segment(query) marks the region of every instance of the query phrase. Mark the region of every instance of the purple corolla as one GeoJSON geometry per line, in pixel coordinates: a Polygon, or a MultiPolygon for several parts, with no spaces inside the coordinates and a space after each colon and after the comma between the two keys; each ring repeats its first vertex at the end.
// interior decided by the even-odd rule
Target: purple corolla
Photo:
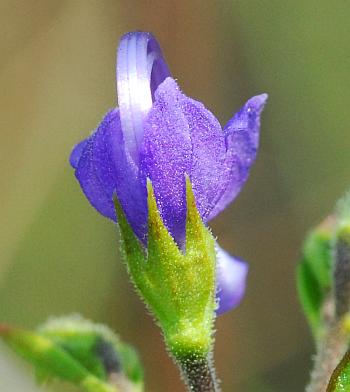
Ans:
{"type": "MultiPolygon", "coordinates": [[[[215,217],[237,196],[246,180],[257,153],[261,113],[267,98],[266,93],[253,97],[236,113],[223,129],[214,115],[199,102],[184,95],[171,75],[157,42],[151,33],[133,32],[123,36],[119,45],[117,63],[117,88],[119,108],[110,109],[94,133],[75,147],[70,158],[71,165],[75,168],[75,174],[88,200],[104,216],[116,221],[113,196],[116,195],[135,233],[143,244],[147,247],[147,200],[146,179],[151,179],[159,211],[166,226],[180,248],[184,250],[186,211],[186,174],[191,181],[198,211],[204,223],[215,217]]],[[[238,305],[244,293],[247,266],[219,249],[218,254],[217,293],[219,301],[218,314],[238,305]]]]}

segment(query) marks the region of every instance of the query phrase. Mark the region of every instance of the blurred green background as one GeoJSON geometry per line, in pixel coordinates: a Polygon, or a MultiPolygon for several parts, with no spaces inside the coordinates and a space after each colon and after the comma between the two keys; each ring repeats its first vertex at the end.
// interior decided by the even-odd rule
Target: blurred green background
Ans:
{"type": "MultiPolygon", "coordinates": [[[[115,226],[92,210],[82,193],[67,162],[71,147],[93,129],[107,110],[115,105],[115,51],[121,34],[131,30],[152,31],[159,39],[171,69],[186,94],[204,102],[224,124],[251,95],[268,91],[270,99],[263,116],[260,154],[247,185],[235,203],[211,224],[224,248],[250,262],[249,286],[245,300],[238,309],[221,317],[217,323],[216,361],[224,391],[294,392],[303,390],[311,364],[312,342],[298,303],[295,288],[295,267],[305,232],[330,212],[336,199],[349,187],[350,149],[349,123],[350,81],[350,5],[349,1],[309,0],[282,1],[278,0],[193,1],[79,0],[0,0],[0,76],[1,93],[0,194],[1,232],[0,287],[0,320],[30,328],[42,322],[49,316],[78,312],[94,320],[109,324],[126,340],[137,347],[146,367],[146,391],[184,391],[177,370],[167,358],[159,331],[133,291],[120,260],[115,226]]],[[[0,391],[31,392],[38,390],[26,365],[1,345],[0,350],[0,391]]],[[[55,384],[50,390],[75,391],[71,387],[55,384]]]]}

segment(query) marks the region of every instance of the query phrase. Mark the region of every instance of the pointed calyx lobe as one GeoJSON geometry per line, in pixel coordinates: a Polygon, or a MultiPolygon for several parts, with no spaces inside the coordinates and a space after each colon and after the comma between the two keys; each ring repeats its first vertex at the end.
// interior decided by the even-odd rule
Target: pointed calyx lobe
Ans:
{"type": "Polygon", "coordinates": [[[151,182],[148,182],[148,234],[147,253],[143,252],[141,247],[137,245],[137,239],[125,218],[125,214],[116,199],[116,207],[126,263],[132,279],[141,296],[162,327],[167,345],[176,359],[198,352],[203,358],[210,352],[212,341],[214,313],[216,306],[215,291],[216,265],[215,242],[211,234],[202,222],[195,205],[191,184],[187,180],[187,184],[186,245],[186,253],[181,251],[165,226],[159,212],[151,182]],[[130,248],[129,243],[135,244],[130,248]]]}

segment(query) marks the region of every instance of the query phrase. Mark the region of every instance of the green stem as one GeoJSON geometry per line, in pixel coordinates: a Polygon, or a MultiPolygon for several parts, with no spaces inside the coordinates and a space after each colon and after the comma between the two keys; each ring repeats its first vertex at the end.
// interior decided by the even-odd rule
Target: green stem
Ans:
{"type": "Polygon", "coordinates": [[[183,377],[186,384],[189,392],[220,392],[220,388],[216,376],[215,368],[212,361],[209,357],[203,357],[196,355],[190,355],[192,356],[183,357],[177,360],[179,366],[183,377]]]}

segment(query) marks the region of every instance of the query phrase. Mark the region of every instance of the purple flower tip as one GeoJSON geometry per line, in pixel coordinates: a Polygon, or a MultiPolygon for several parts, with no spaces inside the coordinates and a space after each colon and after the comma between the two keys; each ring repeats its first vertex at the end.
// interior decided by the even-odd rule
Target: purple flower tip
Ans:
{"type": "MultiPolygon", "coordinates": [[[[146,246],[147,240],[147,205],[146,178],[152,181],[159,211],[166,226],[179,246],[183,248],[185,236],[186,206],[185,175],[188,175],[192,184],[198,210],[204,222],[208,222],[236,198],[248,177],[250,169],[255,160],[259,143],[260,115],[267,98],[265,93],[250,99],[223,128],[212,113],[201,103],[184,95],[171,75],[158,43],[152,34],[144,32],[133,32],[123,36],[119,45],[117,63],[117,88],[119,108],[110,110],[92,135],[78,144],[71,153],[70,162],[75,170],[75,174],[88,200],[101,214],[111,219],[116,220],[112,196],[116,194],[135,233],[146,246]]],[[[227,285],[222,283],[219,293],[223,309],[230,303],[237,303],[238,294],[230,301],[224,295],[227,285]]],[[[242,270],[237,267],[234,271],[227,268],[227,279],[242,270]]]]}
{"type": "Polygon", "coordinates": [[[246,280],[248,272],[248,264],[242,260],[231,256],[221,248],[217,246],[217,293],[218,305],[217,314],[222,314],[238,306],[244,296],[246,285],[246,280]]]}
{"type": "Polygon", "coordinates": [[[84,139],[76,145],[71,153],[69,160],[69,161],[71,165],[74,169],[77,169],[82,153],[88,141],[87,139],[84,139]]]}
{"type": "Polygon", "coordinates": [[[248,101],[250,106],[258,113],[260,114],[268,98],[268,94],[264,93],[261,94],[253,97],[248,101]]]}

